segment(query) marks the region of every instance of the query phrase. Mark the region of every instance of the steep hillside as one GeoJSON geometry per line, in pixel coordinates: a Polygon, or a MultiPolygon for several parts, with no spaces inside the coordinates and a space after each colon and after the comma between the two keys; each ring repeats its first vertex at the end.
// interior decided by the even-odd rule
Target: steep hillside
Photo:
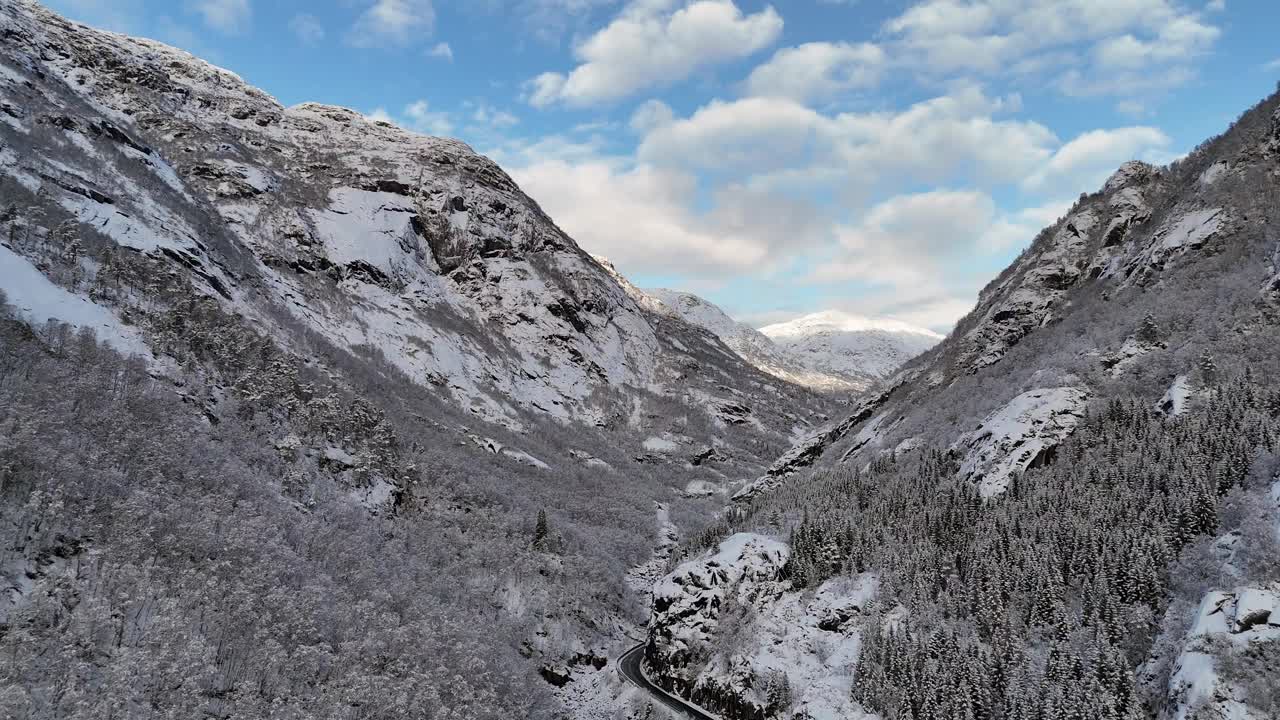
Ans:
{"type": "Polygon", "coordinates": [[[548,420],[612,431],[648,431],[642,418],[673,402],[716,424],[748,427],[766,437],[785,438],[824,403],[753,369],[712,342],[664,329],[663,320],[638,306],[607,272],[578,248],[498,167],[457,141],[419,136],[341,108],[307,104],[288,109],[229,73],[161,44],[75,27],[29,3],[5,3],[3,165],[10,250],[43,267],[42,251],[63,252],[58,242],[77,234],[87,298],[129,324],[146,325],[146,317],[126,318],[127,306],[149,296],[150,287],[104,288],[97,264],[113,269],[120,257],[142,259],[189,285],[195,296],[237,316],[293,354],[306,357],[308,338],[320,339],[356,356],[376,358],[483,421],[520,434],[548,420]],[[19,214],[22,208],[40,208],[40,219],[19,214]],[[690,378],[691,363],[705,370],[690,378]]]}
{"type": "Polygon", "coordinates": [[[980,295],[977,306],[943,342],[895,374],[882,392],[861,398],[850,413],[793,447],[761,479],[742,488],[717,530],[682,546],[688,559],[660,584],[647,652],[655,676],[669,688],[730,716],[850,717],[861,711],[885,717],[1043,717],[1276,718],[1277,605],[1280,469],[1280,294],[1277,290],[1280,212],[1280,95],[1243,113],[1231,129],[1167,168],[1129,162],[1042,234],[980,295]],[[736,552],[760,534],[789,540],[771,555],[736,552]],[[824,704],[825,689],[844,683],[859,711],[824,704]],[[697,580],[704,565],[715,568],[713,582],[697,580]],[[710,587],[720,600],[697,605],[710,587]],[[779,658],[795,658],[796,678],[779,658]]]}
{"type": "Polygon", "coordinates": [[[839,364],[840,370],[819,368],[820,362],[806,362],[811,359],[798,356],[759,331],[732,319],[717,306],[691,293],[662,289],[642,290],[647,297],[657,301],[669,313],[713,334],[751,365],[764,372],[785,381],[827,393],[856,393],[866,390],[874,380],[873,374],[859,368],[852,359],[846,363],[827,363],[832,366],[839,364]]]}
{"type": "Polygon", "coordinates": [[[980,293],[976,308],[959,322],[947,339],[890,377],[888,392],[861,405],[860,411],[816,434],[823,438],[781,458],[769,474],[781,476],[812,463],[819,457],[831,464],[871,457],[903,442],[952,444],[958,440],[957,428],[968,430],[1009,406],[1023,391],[1076,386],[1085,397],[1137,391],[1160,398],[1179,377],[1193,373],[1202,352],[1242,368],[1267,357],[1260,349],[1276,315],[1276,241],[1269,232],[1280,132],[1272,98],[1247,112],[1230,132],[1204,144],[1189,157],[1164,169],[1132,161],[1118,170],[1099,192],[1084,195],[1059,222],[1041,232],[1027,250],[980,293]]]}
{"type": "Polygon", "coordinates": [[[714,303],[691,293],[666,289],[641,289],[630,282],[605,258],[595,258],[638,305],[653,314],[681,320],[712,335],[750,365],[763,372],[786,382],[824,393],[840,395],[865,391],[874,380],[867,374],[856,370],[845,373],[832,373],[812,370],[802,360],[776,345],[772,340],[753,328],[732,318],[714,303]]]}
{"type": "Polygon", "coordinates": [[[287,108],[232,74],[162,44],[72,24],[29,0],[0,0],[0,354],[5,370],[0,407],[0,591],[5,716],[26,717],[344,715],[340,708],[396,706],[414,716],[551,717],[564,713],[560,691],[620,647],[645,615],[625,577],[667,535],[653,522],[655,503],[671,504],[670,522],[696,532],[733,484],[758,474],[794,437],[826,419],[830,400],[756,370],[703,330],[639,305],[494,164],[460,142],[417,135],[342,108],[308,104],[287,108]]]}

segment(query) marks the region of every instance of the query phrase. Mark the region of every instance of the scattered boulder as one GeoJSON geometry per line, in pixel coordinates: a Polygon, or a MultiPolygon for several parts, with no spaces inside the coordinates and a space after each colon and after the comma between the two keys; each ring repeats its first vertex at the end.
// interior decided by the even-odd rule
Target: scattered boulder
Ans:
{"type": "Polygon", "coordinates": [[[572,672],[568,667],[558,664],[544,664],[539,669],[539,673],[545,681],[557,688],[561,688],[573,681],[573,676],[572,672]]]}

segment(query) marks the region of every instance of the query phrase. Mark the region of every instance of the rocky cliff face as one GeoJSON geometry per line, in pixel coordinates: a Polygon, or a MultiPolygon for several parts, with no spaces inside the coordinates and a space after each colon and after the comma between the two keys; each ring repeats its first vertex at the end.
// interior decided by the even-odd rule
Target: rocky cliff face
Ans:
{"type": "MultiPolygon", "coordinates": [[[[0,175],[10,204],[42,208],[51,227],[64,222],[128,253],[139,253],[185,278],[200,293],[300,355],[308,354],[308,333],[357,355],[375,355],[415,383],[433,389],[482,421],[519,433],[545,421],[593,426],[605,431],[647,430],[641,418],[670,401],[734,425],[785,438],[824,402],[761,374],[700,338],[686,344],[625,292],[609,273],[575,245],[499,167],[458,141],[417,135],[346,109],[313,104],[287,108],[234,75],[160,43],[94,31],[68,22],[25,0],[5,0],[0,6],[5,42],[0,55],[0,175]],[[715,367],[690,381],[689,367],[704,363],[715,367]]],[[[8,216],[9,235],[40,231],[33,222],[8,216]]],[[[105,296],[92,301],[111,310],[105,296]]]]}
{"type": "Polygon", "coordinates": [[[850,694],[850,671],[858,659],[860,636],[856,621],[875,597],[876,581],[872,575],[829,582],[803,596],[793,592],[784,572],[791,551],[786,544],[762,535],[743,533],[730,536],[708,555],[684,562],[655,585],[646,660],[655,671],[652,676],[668,688],[725,717],[803,717],[821,720],[862,717],[850,694]]]}

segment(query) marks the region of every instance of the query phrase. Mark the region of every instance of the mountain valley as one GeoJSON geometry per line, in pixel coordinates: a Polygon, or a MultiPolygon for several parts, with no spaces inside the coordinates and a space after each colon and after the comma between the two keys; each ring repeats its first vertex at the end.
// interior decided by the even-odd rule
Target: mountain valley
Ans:
{"type": "Polygon", "coordinates": [[[171,46],[76,24],[29,0],[0,0],[0,716],[19,718],[663,718],[689,712],[726,719],[1043,720],[1266,720],[1280,715],[1280,93],[1247,110],[1226,132],[1165,167],[1131,161],[1037,236],[946,336],[900,322],[828,311],[754,329],[690,292],[638,288],[609,262],[586,252],[497,164],[460,141],[423,135],[342,107],[310,103],[287,107],[235,75],[171,46]]]}

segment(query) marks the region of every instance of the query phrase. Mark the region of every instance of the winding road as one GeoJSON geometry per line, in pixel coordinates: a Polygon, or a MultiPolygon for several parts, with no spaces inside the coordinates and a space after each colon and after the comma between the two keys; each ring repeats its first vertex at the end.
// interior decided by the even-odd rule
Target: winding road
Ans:
{"type": "Polygon", "coordinates": [[[717,720],[714,716],[687,702],[668,693],[648,680],[643,671],[644,644],[642,643],[625,652],[618,660],[619,672],[624,678],[645,691],[656,701],[681,716],[701,720],[717,720]]]}

